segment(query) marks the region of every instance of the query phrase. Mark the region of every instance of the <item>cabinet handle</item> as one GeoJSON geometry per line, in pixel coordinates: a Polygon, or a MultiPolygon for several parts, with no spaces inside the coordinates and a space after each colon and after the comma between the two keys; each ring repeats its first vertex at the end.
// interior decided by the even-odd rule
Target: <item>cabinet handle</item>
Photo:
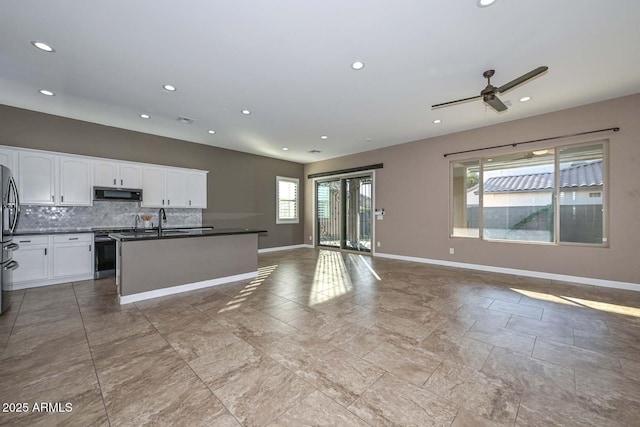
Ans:
{"type": "Polygon", "coordinates": [[[165,203],[165,199],[162,199],[162,205],[166,204],[165,203]]]}
{"type": "Polygon", "coordinates": [[[48,248],[44,248],[44,255],[47,256],[47,251],[48,253],[47,249],[48,248]]]}
{"type": "Polygon", "coordinates": [[[119,180],[121,181],[121,185],[123,185],[123,179],[119,180]]]}
{"type": "Polygon", "coordinates": [[[64,196],[61,196],[61,201],[63,204],[64,200],[64,196]]]}
{"type": "Polygon", "coordinates": [[[171,200],[167,199],[167,205],[170,205],[170,201],[171,200]]]}
{"type": "Polygon", "coordinates": [[[192,204],[191,200],[189,200],[189,206],[193,205],[192,204]]]}
{"type": "Polygon", "coordinates": [[[20,240],[19,243],[31,243],[31,240],[20,240]]]}
{"type": "Polygon", "coordinates": [[[113,182],[113,184],[116,185],[116,180],[114,177],[113,182]]]}
{"type": "Polygon", "coordinates": [[[76,237],[74,238],[68,238],[69,241],[73,240],[77,240],[80,239],[76,237]]]}
{"type": "Polygon", "coordinates": [[[55,202],[55,197],[53,194],[51,197],[52,202],[55,202]]]}
{"type": "Polygon", "coordinates": [[[91,245],[89,245],[89,252],[91,252],[91,245]]]}

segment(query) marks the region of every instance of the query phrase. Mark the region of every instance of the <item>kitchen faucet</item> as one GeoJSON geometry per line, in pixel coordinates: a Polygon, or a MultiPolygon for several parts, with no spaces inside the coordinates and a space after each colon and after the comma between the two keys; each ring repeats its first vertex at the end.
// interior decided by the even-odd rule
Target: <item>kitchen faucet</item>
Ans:
{"type": "Polygon", "coordinates": [[[166,213],[164,208],[160,208],[159,211],[159,215],[158,213],[159,219],[158,230],[158,234],[162,234],[162,228],[163,220],[165,223],[167,219],[166,217],[166,213]]]}
{"type": "Polygon", "coordinates": [[[138,228],[138,222],[140,219],[140,217],[137,213],[134,219],[134,232],[137,232],[138,228]]]}

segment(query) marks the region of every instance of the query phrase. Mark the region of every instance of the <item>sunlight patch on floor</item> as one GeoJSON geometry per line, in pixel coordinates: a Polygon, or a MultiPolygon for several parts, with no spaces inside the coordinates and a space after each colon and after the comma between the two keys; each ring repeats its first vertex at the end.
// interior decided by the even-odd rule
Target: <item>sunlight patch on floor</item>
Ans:
{"type": "Polygon", "coordinates": [[[584,307],[596,310],[615,314],[619,314],[636,317],[640,317],[640,308],[621,305],[585,299],[567,296],[549,294],[514,288],[510,289],[514,291],[531,298],[577,307],[584,307]]]}
{"type": "Polygon", "coordinates": [[[321,250],[319,254],[309,299],[309,303],[311,306],[328,301],[336,297],[352,291],[353,287],[344,262],[341,252],[335,251],[321,250]]]}
{"type": "Polygon", "coordinates": [[[220,309],[218,313],[228,312],[236,309],[242,306],[242,302],[246,301],[249,296],[261,285],[278,266],[279,265],[271,265],[273,266],[260,267],[258,268],[257,277],[241,290],[238,293],[232,300],[227,303],[225,308],[220,309]]]}

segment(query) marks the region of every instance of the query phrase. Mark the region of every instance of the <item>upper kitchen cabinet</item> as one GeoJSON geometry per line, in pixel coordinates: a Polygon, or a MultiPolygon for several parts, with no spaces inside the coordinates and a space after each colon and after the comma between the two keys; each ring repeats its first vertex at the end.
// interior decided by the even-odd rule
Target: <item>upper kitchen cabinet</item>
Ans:
{"type": "Polygon", "coordinates": [[[201,171],[190,171],[187,175],[187,206],[191,208],[196,208],[207,209],[207,172],[201,171]]]}
{"type": "Polygon", "coordinates": [[[56,171],[56,156],[39,152],[23,151],[19,151],[19,178],[18,182],[21,199],[21,203],[25,204],[44,205],[56,205],[55,179],[56,171]]]}
{"type": "Polygon", "coordinates": [[[61,206],[91,206],[91,160],[83,157],[61,156],[35,151],[19,151],[19,178],[18,183],[22,204],[61,206]]]}
{"type": "Polygon", "coordinates": [[[59,183],[59,198],[57,204],[67,206],[88,206],[92,205],[92,189],[91,184],[92,166],[92,162],[86,158],[78,157],[69,157],[59,156],[59,172],[60,176],[59,183]]]}
{"type": "Polygon", "coordinates": [[[141,206],[148,207],[183,208],[206,208],[207,204],[207,190],[206,171],[200,171],[166,167],[145,166],[142,171],[143,181],[142,179],[143,199],[141,206]]]}
{"type": "Polygon", "coordinates": [[[0,148],[0,165],[5,166],[11,170],[14,176],[17,176],[17,151],[9,149],[4,148],[0,148]]]}
{"type": "Polygon", "coordinates": [[[95,176],[94,185],[100,187],[115,187],[135,189],[141,188],[142,174],[142,168],[137,164],[121,162],[123,163],[103,160],[96,160],[94,163],[95,176]]]}
{"type": "Polygon", "coordinates": [[[166,172],[166,206],[175,208],[182,207],[187,207],[187,171],[176,169],[167,169],[166,172]]]}
{"type": "Polygon", "coordinates": [[[165,202],[165,168],[152,166],[142,166],[142,181],[143,199],[140,206],[147,207],[166,207],[165,202]]]}

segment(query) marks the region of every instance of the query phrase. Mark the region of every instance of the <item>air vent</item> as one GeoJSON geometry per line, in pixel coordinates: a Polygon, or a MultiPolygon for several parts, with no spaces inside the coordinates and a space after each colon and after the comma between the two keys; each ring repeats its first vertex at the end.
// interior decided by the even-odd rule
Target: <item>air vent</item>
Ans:
{"type": "Polygon", "coordinates": [[[195,120],[190,118],[184,117],[178,117],[177,120],[178,121],[184,124],[192,124],[194,121],[195,120]]]}
{"type": "Polygon", "coordinates": [[[315,149],[313,149],[309,151],[309,153],[316,154],[321,152],[322,151],[315,149]]]}

